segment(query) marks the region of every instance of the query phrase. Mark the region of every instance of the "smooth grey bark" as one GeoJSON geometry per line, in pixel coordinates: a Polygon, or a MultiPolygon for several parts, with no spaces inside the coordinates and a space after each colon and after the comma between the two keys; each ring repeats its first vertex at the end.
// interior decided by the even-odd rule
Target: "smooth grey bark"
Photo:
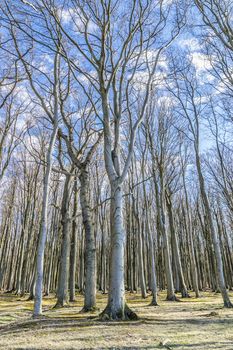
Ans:
{"type": "Polygon", "coordinates": [[[50,294],[51,285],[52,281],[52,276],[54,268],[54,263],[55,249],[56,251],[55,245],[57,238],[58,240],[59,230],[59,221],[60,209],[57,202],[58,196],[58,189],[56,189],[54,193],[54,199],[53,197],[54,207],[52,213],[50,228],[51,232],[50,238],[50,242],[48,248],[47,253],[50,252],[47,255],[48,262],[47,263],[47,273],[45,281],[45,288],[44,295],[47,296],[50,294]]]}
{"type": "Polygon", "coordinates": [[[144,300],[146,297],[146,286],[144,270],[143,250],[142,233],[143,232],[140,228],[140,223],[139,221],[138,230],[138,249],[139,267],[139,274],[141,291],[141,295],[144,300]]]}
{"type": "Polygon", "coordinates": [[[69,284],[70,296],[69,301],[74,303],[75,299],[75,292],[76,272],[77,251],[77,217],[76,219],[78,204],[78,196],[77,178],[75,178],[74,181],[74,194],[73,213],[72,230],[71,237],[70,258],[70,265],[69,284]]]}
{"type": "MultiPolygon", "coordinates": [[[[31,227],[33,227],[33,220],[32,218],[30,229],[28,229],[28,234],[27,241],[24,253],[24,257],[22,267],[21,281],[20,294],[21,297],[25,295],[26,282],[26,278],[28,265],[28,259],[29,249],[32,237],[32,232],[31,227]]],[[[34,210],[32,213],[32,217],[34,214],[34,210]]]]}
{"type": "MultiPolygon", "coordinates": [[[[96,306],[96,249],[95,236],[91,214],[91,205],[89,196],[90,190],[89,175],[89,165],[94,154],[102,138],[103,133],[101,132],[97,134],[97,138],[87,152],[85,152],[81,146],[78,150],[74,145],[60,129],[59,134],[64,140],[66,144],[68,153],[73,163],[77,170],[79,179],[81,185],[80,192],[80,203],[82,211],[82,216],[85,233],[85,252],[84,256],[85,264],[85,298],[83,311],[87,311],[94,310],[96,306]],[[82,162],[79,158],[80,156],[79,152],[83,153],[83,157],[82,162]]],[[[83,286],[83,273],[84,269],[81,261],[80,268],[80,289],[82,292],[83,286]]],[[[69,137],[73,138],[72,130],[69,137]]],[[[85,143],[89,139],[88,135],[85,143]]]]}
{"type": "Polygon", "coordinates": [[[59,271],[58,283],[57,292],[57,301],[55,307],[63,307],[68,301],[68,286],[69,270],[70,248],[70,220],[69,213],[70,193],[70,189],[71,175],[67,173],[63,193],[62,203],[61,210],[61,220],[62,234],[61,253],[59,271]]]}
{"type": "MultiPolygon", "coordinates": [[[[58,115],[59,99],[58,95],[59,85],[58,77],[59,65],[59,52],[56,52],[54,59],[54,75],[53,96],[54,100],[53,111],[53,129],[50,138],[49,145],[46,156],[46,167],[43,184],[43,197],[42,204],[41,227],[39,235],[39,240],[37,253],[36,270],[35,296],[34,301],[34,306],[33,315],[36,317],[42,314],[42,301],[43,279],[44,260],[45,246],[48,227],[48,210],[49,190],[50,180],[52,169],[52,156],[58,131],[58,121],[59,117],[58,115]]],[[[51,115],[47,108],[44,99],[40,95],[36,89],[31,77],[29,70],[25,62],[23,61],[24,66],[30,81],[31,86],[35,94],[40,101],[46,113],[50,117],[51,115]]]]}
{"type": "Polygon", "coordinates": [[[218,284],[220,289],[224,304],[224,307],[231,308],[233,307],[233,305],[230,300],[226,287],[223,268],[223,263],[221,253],[221,249],[220,247],[218,235],[213,222],[210,206],[208,198],[206,193],[204,177],[203,176],[201,167],[201,163],[199,155],[199,151],[198,144],[195,144],[196,165],[197,167],[198,176],[200,188],[202,200],[204,205],[204,207],[206,214],[207,221],[209,225],[210,230],[214,248],[216,259],[218,284]]]}
{"type": "Polygon", "coordinates": [[[49,248],[50,253],[51,255],[49,261],[48,267],[47,278],[45,289],[45,296],[48,296],[50,294],[51,278],[52,273],[53,261],[54,247],[55,243],[54,238],[49,248]]]}
{"type": "Polygon", "coordinates": [[[157,217],[157,230],[161,232],[163,243],[163,248],[165,267],[165,271],[167,286],[167,300],[172,301],[176,301],[177,299],[174,289],[173,276],[171,264],[170,254],[170,250],[168,236],[166,224],[166,215],[164,209],[165,200],[163,190],[163,184],[161,187],[159,192],[159,190],[155,173],[153,169],[153,177],[156,197],[157,217]]]}
{"type": "Polygon", "coordinates": [[[83,223],[85,231],[85,285],[84,304],[83,311],[93,311],[96,307],[96,247],[94,231],[90,208],[89,193],[88,194],[89,186],[89,174],[86,168],[85,164],[80,170],[79,180],[81,185],[80,190],[80,201],[82,212],[83,223]]]}
{"type": "MultiPolygon", "coordinates": [[[[132,196],[133,204],[133,211],[136,222],[136,229],[138,240],[138,249],[137,254],[138,252],[139,270],[139,279],[140,281],[141,295],[144,300],[146,297],[146,287],[144,269],[143,250],[142,235],[143,231],[141,228],[139,216],[139,209],[135,198],[133,194],[132,196]]],[[[138,200],[138,195],[137,198],[138,200]]]]}
{"type": "Polygon", "coordinates": [[[173,276],[171,264],[171,258],[168,233],[167,226],[166,212],[165,205],[165,195],[164,182],[161,165],[160,164],[159,171],[159,178],[160,188],[157,187],[158,198],[157,203],[158,207],[157,207],[159,219],[159,227],[162,233],[163,240],[165,267],[167,286],[167,300],[170,301],[176,301],[178,300],[175,294],[174,287],[173,276]]]}
{"type": "Polygon", "coordinates": [[[146,144],[145,148],[142,153],[142,168],[143,190],[145,207],[144,209],[145,215],[145,228],[147,232],[149,247],[149,254],[150,276],[150,287],[152,295],[152,300],[150,304],[152,306],[158,306],[157,293],[157,280],[156,271],[155,252],[155,248],[153,236],[151,227],[150,223],[149,210],[149,203],[148,203],[146,187],[145,180],[145,154],[147,150],[148,144],[148,135],[146,135],[146,144]]]}
{"type": "MultiPolygon", "coordinates": [[[[17,233],[19,218],[18,212],[17,211],[16,225],[12,239],[12,240],[14,243],[12,249],[11,258],[9,266],[9,277],[6,290],[8,291],[12,291],[12,281],[14,276],[13,269],[15,254],[17,246],[15,243],[16,241],[17,233]]],[[[0,270],[0,282],[1,280],[1,268],[0,270]]],[[[0,284],[0,289],[1,287],[1,282],[0,284]]]]}
{"type": "Polygon", "coordinates": [[[171,240],[173,241],[174,251],[175,256],[174,257],[175,262],[177,270],[179,280],[181,289],[181,294],[183,298],[185,298],[189,297],[188,291],[186,286],[184,277],[183,270],[181,263],[180,253],[178,244],[177,235],[174,225],[174,222],[172,208],[171,196],[167,193],[166,194],[166,202],[168,213],[170,230],[171,236],[171,240]]]}
{"type": "Polygon", "coordinates": [[[104,118],[104,151],[105,165],[110,184],[111,190],[110,224],[111,225],[110,248],[110,254],[109,283],[108,304],[100,316],[104,319],[136,319],[137,315],[126,305],[125,297],[124,276],[124,255],[125,233],[123,225],[122,206],[123,199],[122,196],[122,183],[126,176],[133,152],[134,137],[131,141],[132,150],[129,150],[128,158],[122,174],[120,177],[119,148],[119,119],[116,123],[115,128],[115,146],[112,150],[111,130],[108,99],[105,87],[103,76],[100,75],[101,94],[102,100],[102,106],[104,118]]]}
{"type": "Polygon", "coordinates": [[[149,143],[149,147],[152,158],[152,170],[153,182],[155,191],[155,195],[157,214],[157,218],[156,223],[157,227],[157,231],[161,233],[162,239],[164,261],[165,267],[165,271],[167,286],[167,300],[172,301],[176,301],[178,300],[175,294],[173,278],[173,274],[171,264],[169,240],[168,236],[167,227],[165,205],[165,194],[164,181],[163,166],[157,158],[155,154],[153,138],[148,126],[147,127],[148,139],[149,143]],[[156,164],[158,168],[158,175],[157,177],[156,170],[156,164]]]}
{"type": "Polygon", "coordinates": [[[103,311],[102,316],[105,319],[133,319],[137,317],[128,307],[125,300],[124,273],[124,254],[125,234],[123,226],[122,217],[122,189],[116,180],[115,182],[111,183],[111,242],[110,253],[111,257],[110,262],[110,267],[108,303],[106,309],[103,311]]]}
{"type": "Polygon", "coordinates": [[[188,201],[188,197],[185,180],[184,173],[183,175],[182,173],[185,196],[186,213],[186,217],[185,218],[184,208],[182,208],[184,214],[187,234],[188,234],[188,239],[190,247],[191,267],[191,272],[193,288],[194,289],[196,298],[199,298],[200,296],[199,290],[198,275],[196,259],[195,257],[193,237],[194,231],[192,225],[192,223],[188,201]]]}
{"type": "Polygon", "coordinates": [[[103,295],[107,293],[107,266],[106,247],[106,228],[104,225],[104,214],[105,214],[104,210],[101,205],[101,216],[100,220],[101,236],[101,257],[100,255],[101,261],[101,280],[100,287],[102,291],[103,295]]]}
{"type": "MultiPolygon", "coordinates": [[[[150,273],[150,285],[152,296],[152,300],[150,304],[152,306],[158,306],[157,293],[157,278],[156,274],[155,255],[155,249],[153,237],[151,228],[150,226],[148,208],[148,204],[147,201],[145,207],[146,214],[145,212],[146,222],[146,229],[148,234],[149,244],[149,253],[150,273]]],[[[145,182],[144,184],[144,195],[145,193],[145,182]]],[[[145,202],[146,200],[146,198],[145,197],[145,202]]]]}
{"type": "Polygon", "coordinates": [[[158,305],[157,296],[157,280],[156,275],[155,258],[155,254],[154,243],[151,230],[149,226],[147,229],[148,230],[149,244],[150,263],[151,271],[150,280],[150,284],[152,295],[152,300],[150,304],[152,306],[156,306],[158,305]]]}
{"type": "Polygon", "coordinates": [[[122,311],[124,315],[125,304],[124,285],[124,239],[125,241],[122,219],[122,191],[121,187],[113,184],[111,186],[111,238],[112,236],[111,245],[110,278],[109,294],[109,298],[108,303],[112,313],[112,318],[122,317],[122,311]]]}
{"type": "Polygon", "coordinates": [[[32,204],[30,210],[30,214],[27,215],[30,217],[30,221],[28,218],[28,223],[25,225],[28,225],[28,231],[26,247],[25,248],[23,264],[22,268],[22,272],[21,281],[22,279],[21,288],[21,292],[20,296],[24,296],[26,287],[26,280],[27,274],[29,267],[29,253],[32,240],[35,239],[33,232],[35,216],[36,209],[37,193],[37,183],[39,171],[39,166],[38,166],[35,174],[34,185],[32,181],[32,186],[30,185],[30,181],[29,179],[28,190],[28,199],[30,203],[32,200],[32,204]]]}
{"type": "Polygon", "coordinates": [[[46,159],[47,165],[44,178],[43,191],[42,215],[41,222],[41,227],[39,235],[39,241],[37,253],[36,270],[35,298],[34,299],[34,308],[33,315],[38,316],[42,314],[42,300],[43,278],[44,255],[47,232],[48,224],[48,217],[47,219],[48,212],[48,208],[49,186],[52,167],[52,153],[54,148],[55,142],[57,136],[58,126],[56,121],[51,135],[49,147],[47,153],[46,159]]]}
{"type": "Polygon", "coordinates": [[[35,279],[36,275],[35,270],[35,263],[34,265],[32,275],[32,277],[29,289],[29,295],[28,300],[31,301],[29,300],[34,300],[35,292],[35,279]]]}
{"type": "Polygon", "coordinates": [[[24,295],[24,277],[26,276],[23,276],[25,271],[27,260],[25,256],[26,253],[27,255],[28,243],[28,238],[29,240],[28,233],[28,226],[30,214],[30,204],[29,193],[26,199],[27,202],[22,222],[21,239],[20,237],[21,242],[20,249],[19,264],[17,277],[17,281],[16,294],[18,294],[22,296],[24,295]]]}

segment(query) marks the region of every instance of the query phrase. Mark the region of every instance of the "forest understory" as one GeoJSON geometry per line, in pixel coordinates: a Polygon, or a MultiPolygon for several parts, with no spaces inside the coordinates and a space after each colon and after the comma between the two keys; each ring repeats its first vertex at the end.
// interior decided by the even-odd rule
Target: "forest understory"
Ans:
{"type": "MultiPolygon", "coordinates": [[[[180,302],[166,302],[166,292],[160,292],[158,297],[159,307],[148,306],[150,298],[142,299],[140,294],[126,293],[127,304],[140,316],[138,321],[123,321],[119,322],[109,321],[99,321],[98,316],[106,304],[107,295],[97,293],[97,306],[100,310],[90,313],[81,313],[83,302],[83,295],[77,295],[77,301],[64,308],[54,309],[56,299],[52,295],[44,298],[44,316],[36,320],[32,318],[33,302],[27,300],[27,296],[20,298],[15,295],[5,293],[0,295],[0,349],[8,350],[13,349],[22,350],[57,349],[61,350],[82,349],[165,349],[188,350],[217,349],[232,350],[233,342],[232,326],[233,322],[233,309],[226,309],[222,307],[221,293],[201,292],[202,296],[197,299],[190,293],[192,297],[188,299],[180,299],[180,302]]],[[[233,292],[228,293],[233,297],[233,292]]]]}

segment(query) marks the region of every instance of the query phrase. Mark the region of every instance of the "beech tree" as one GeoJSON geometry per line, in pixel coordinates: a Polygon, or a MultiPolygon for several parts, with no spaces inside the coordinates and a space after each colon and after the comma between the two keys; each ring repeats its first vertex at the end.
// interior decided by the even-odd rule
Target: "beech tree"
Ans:
{"type": "Polygon", "coordinates": [[[84,295],[83,312],[96,311],[98,291],[108,295],[107,304],[99,316],[103,320],[118,320],[137,319],[137,314],[128,307],[125,293],[139,293],[143,299],[150,297],[149,306],[158,306],[158,291],[166,290],[166,301],[180,301],[179,297],[200,296],[201,291],[210,290],[222,293],[224,306],[232,307],[228,292],[233,286],[232,212],[233,208],[232,185],[232,88],[231,7],[228,1],[197,1],[190,8],[197,16],[193,32],[185,26],[187,6],[182,1],[142,0],[131,1],[15,0],[1,3],[1,23],[0,116],[0,285],[1,291],[14,293],[34,301],[34,316],[42,315],[42,296],[55,295],[57,308],[75,301],[79,293],[84,295]],[[194,45],[190,46],[191,35],[196,35],[194,45]]]}
{"type": "Polygon", "coordinates": [[[200,190],[201,199],[203,204],[209,231],[213,244],[216,260],[216,273],[218,277],[218,282],[220,290],[222,294],[224,305],[226,307],[232,307],[232,304],[229,298],[225,283],[221,251],[219,245],[219,238],[214,225],[213,214],[211,211],[210,203],[207,192],[205,180],[203,174],[200,152],[200,129],[201,117],[204,109],[200,91],[199,90],[198,81],[196,77],[195,70],[190,64],[187,69],[179,72],[175,77],[174,84],[175,86],[171,89],[169,89],[173,96],[177,98],[181,109],[181,115],[186,119],[189,126],[189,131],[191,135],[194,148],[196,166],[200,190]],[[198,98],[198,105],[196,102],[198,98]]]}

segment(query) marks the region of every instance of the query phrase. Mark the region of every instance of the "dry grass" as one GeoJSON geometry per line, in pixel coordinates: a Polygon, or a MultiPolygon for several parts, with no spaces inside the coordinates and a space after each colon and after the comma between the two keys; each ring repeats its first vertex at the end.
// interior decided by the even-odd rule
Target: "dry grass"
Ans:
{"type": "MultiPolygon", "coordinates": [[[[165,293],[159,293],[159,307],[149,307],[150,298],[143,300],[137,294],[127,294],[127,301],[131,308],[136,311],[140,319],[132,322],[101,322],[95,318],[99,312],[88,314],[79,314],[83,304],[83,296],[77,296],[77,302],[63,309],[52,309],[56,299],[50,297],[44,299],[44,317],[38,321],[31,318],[33,303],[9,294],[0,294],[0,349],[8,350],[12,349],[23,350],[38,350],[105,349],[142,349],[207,350],[218,349],[233,350],[233,310],[223,309],[221,296],[217,294],[204,292],[201,299],[184,299],[180,302],[165,302],[165,293]]],[[[106,297],[98,293],[98,305],[101,311],[106,303],[106,297]]]]}

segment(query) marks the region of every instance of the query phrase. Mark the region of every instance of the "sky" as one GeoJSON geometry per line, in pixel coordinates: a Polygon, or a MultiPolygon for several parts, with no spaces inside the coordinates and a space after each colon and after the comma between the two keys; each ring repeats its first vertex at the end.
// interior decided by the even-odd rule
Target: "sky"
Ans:
{"type": "MultiPolygon", "coordinates": [[[[194,29],[195,25],[199,23],[200,17],[195,9],[192,11],[188,20],[188,25],[184,28],[179,36],[172,45],[171,50],[164,54],[161,58],[159,66],[160,69],[156,72],[156,76],[159,81],[158,88],[163,88],[163,78],[170,74],[169,69],[169,52],[174,51],[182,63],[184,57],[190,60],[196,71],[199,85],[202,92],[202,102],[209,97],[205,96],[206,91],[208,96],[210,92],[213,96],[218,93],[211,86],[216,80],[211,73],[211,66],[207,58],[199,29],[194,29]]],[[[34,74],[35,78],[40,84],[39,89],[44,92],[43,88],[46,84],[47,90],[45,96],[47,105],[51,108],[50,104],[49,95],[51,88],[50,79],[53,79],[52,75],[53,73],[52,69],[54,60],[54,54],[50,47],[45,47],[40,44],[36,44],[32,55],[33,63],[37,70],[34,74]]],[[[82,41],[77,30],[82,30],[82,16],[78,15],[72,8],[65,7],[62,11],[61,19],[66,29],[72,32],[78,38],[82,41]]],[[[201,151],[206,151],[214,145],[211,133],[210,132],[206,120],[203,120],[201,127],[201,151]]],[[[22,102],[30,104],[35,102],[35,98],[31,101],[32,92],[28,83],[23,81],[17,88],[19,92],[17,99],[22,102]]],[[[95,78],[95,73],[92,67],[84,61],[82,55],[75,50],[69,52],[72,57],[76,54],[76,62],[87,69],[92,78],[95,78]]],[[[19,117],[18,128],[20,129],[27,125],[27,121],[31,118],[31,113],[25,113],[19,117]]],[[[137,73],[136,78],[138,86],[138,90],[142,90],[143,81],[147,79],[144,70],[137,73]]],[[[41,28],[40,18],[37,18],[34,9],[27,11],[33,13],[34,19],[32,23],[32,28],[37,29],[41,28]]],[[[89,32],[94,35],[98,32],[96,24],[90,19],[88,27],[89,32]]],[[[163,38],[160,38],[160,41],[169,36],[172,27],[169,25],[167,30],[163,32],[163,38]]],[[[22,40],[20,50],[24,51],[30,43],[22,40]]],[[[69,108],[76,103],[75,99],[70,98],[69,108]]],[[[86,84],[86,78],[83,76],[78,76],[82,83],[86,84]]],[[[117,41],[114,45],[116,51],[116,57],[119,44],[117,41]]],[[[48,45],[55,45],[49,38],[48,45]]],[[[32,122],[40,123],[39,117],[32,122]]],[[[169,0],[165,2],[168,7],[171,1],[169,0]]],[[[196,98],[197,105],[201,102],[196,98]]],[[[40,109],[37,105],[35,112],[40,109]]],[[[36,5],[36,1],[32,1],[32,4],[36,5]]],[[[17,6],[18,0],[13,3],[17,6]]],[[[59,1],[56,3],[60,4],[63,2],[59,1]]],[[[33,137],[36,138],[36,131],[33,137]]],[[[3,35],[5,31],[1,29],[3,35]]],[[[126,24],[121,21],[122,25],[126,24]]],[[[154,47],[151,51],[156,50],[154,47]]]]}

